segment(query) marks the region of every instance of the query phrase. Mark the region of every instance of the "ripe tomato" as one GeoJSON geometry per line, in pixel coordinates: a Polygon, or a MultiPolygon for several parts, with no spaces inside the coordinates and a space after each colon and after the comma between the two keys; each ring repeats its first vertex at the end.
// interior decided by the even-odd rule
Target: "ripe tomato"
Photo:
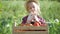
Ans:
{"type": "Polygon", "coordinates": [[[38,22],[36,22],[35,21],[34,26],[40,26],[38,22]]]}

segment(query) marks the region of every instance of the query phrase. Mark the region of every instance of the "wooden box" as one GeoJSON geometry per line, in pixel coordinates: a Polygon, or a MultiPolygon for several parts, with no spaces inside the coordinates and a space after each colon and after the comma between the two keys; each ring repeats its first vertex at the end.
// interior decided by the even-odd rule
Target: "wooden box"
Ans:
{"type": "Polygon", "coordinates": [[[44,26],[38,26],[40,27],[34,26],[13,26],[12,33],[13,34],[49,34],[48,29],[48,25],[44,26]]]}

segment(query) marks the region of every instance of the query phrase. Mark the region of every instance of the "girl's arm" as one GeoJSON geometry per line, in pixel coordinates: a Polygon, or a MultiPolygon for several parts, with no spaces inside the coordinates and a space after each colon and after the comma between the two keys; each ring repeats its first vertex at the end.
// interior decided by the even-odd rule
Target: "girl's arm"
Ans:
{"type": "Polygon", "coordinates": [[[20,24],[26,24],[27,18],[29,16],[26,16],[22,18],[22,23],[20,24]]]}
{"type": "Polygon", "coordinates": [[[40,17],[39,20],[41,23],[41,24],[45,24],[46,23],[45,19],[44,19],[40,17]]]}

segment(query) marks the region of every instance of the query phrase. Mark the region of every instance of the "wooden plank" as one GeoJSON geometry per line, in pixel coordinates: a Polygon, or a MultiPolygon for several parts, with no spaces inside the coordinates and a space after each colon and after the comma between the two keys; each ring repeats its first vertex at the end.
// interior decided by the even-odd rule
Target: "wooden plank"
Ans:
{"type": "Polygon", "coordinates": [[[40,30],[44,29],[47,30],[48,28],[47,24],[46,26],[38,26],[40,27],[34,26],[21,26],[13,27],[16,29],[27,30],[31,29],[32,30],[39,30],[42,29],[40,30]]]}
{"type": "Polygon", "coordinates": [[[18,27],[13,26],[12,34],[48,34],[48,25],[44,26],[38,26],[40,27],[34,26],[16,26],[18,27]],[[42,32],[42,30],[43,30],[43,31],[42,32]],[[47,31],[44,31],[45,30],[47,31]]]}
{"type": "Polygon", "coordinates": [[[25,31],[21,32],[14,32],[14,34],[48,34],[48,32],[46,31],[25,31]]]}

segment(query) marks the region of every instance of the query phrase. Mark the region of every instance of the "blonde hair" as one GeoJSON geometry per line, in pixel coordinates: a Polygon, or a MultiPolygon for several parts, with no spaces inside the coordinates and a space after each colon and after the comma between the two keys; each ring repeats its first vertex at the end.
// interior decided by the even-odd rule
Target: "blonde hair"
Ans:
{"type": "Polygon", "coordinates": [[[40,10],[39,3],[38,5],[38,0],[28,0],[25,5],[27,11],[29,12],[28,7],[27,5],[32,2],[36,3],[38,6],[38,14],[41,13],[40,10]]]}

